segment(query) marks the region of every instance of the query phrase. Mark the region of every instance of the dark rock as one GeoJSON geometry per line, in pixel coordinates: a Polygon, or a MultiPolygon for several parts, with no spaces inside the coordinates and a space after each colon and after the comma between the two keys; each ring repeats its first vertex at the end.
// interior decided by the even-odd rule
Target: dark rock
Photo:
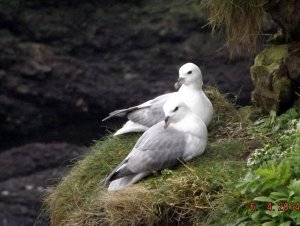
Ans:
{"type": "Polygon", "coordinates": [[[129,106],[142,102],[159,94],[173,90],[173,84],[177,77],[179,66],[189,61],[195,62],[201,67],[205,83],[216,86],[225,92],[236,94],[241,90],[238,104],[246,104],[249,100],[249,93],[252,88],[248,68],[250,62],[242,58],[229,61],[227,50],[217,51],[222,45],[222,37],[212,37],[208,29],[200,29],[206,22],[202,13],[195,13],[198,7],[197,2],[189,4],[185,10],[182,5],[173,3],[164,4],[158,3],[153,4],[145,2],[139,4],[111,2],[109,8],[106,1],[90,1],[86,3],[79,1],[75,4],[67,3],[40,3],[36,1],[30,1],[15,8],[16,14],[12,23],[23,24],[17,33],[7,27],[0,40],[1,51],[0,56],[0,64],[2,68],[0,76],[0,105],[3,106],[0,111],[0,136],[28,137],[37,135],[41,131],[52,131],[63,126],[86,120],[98,122],[111,111],[117,108],[129,106]],[[131,73],[135,79],[129,79],[131,73]]]}
{"type": "Polygon", "coordinates": [[[285,37],[285,42],[289,42],[300,41],[300,1],[296,0],[270,0],[266,5],[266,11],[271,15],[273,20],[280,26],[283,31],[284,39],[285,37]]]}
{"type": "Polygon", "coordinates": [[[24,146],[17,148],[10,149],[0,153],[0,172],[6,172],[0,175],[0,182],[9,178],[19,176],[27,175],[44,169],[56,167],[65,162],[75,158],[80,154],[83,153],[84,149],[75,145],[64,143],[42,144],[36,143],[34,144],[28,144],[24,146]],[[13,159],[14,164],[11,164],[10,159],[13,159]]]}
{"type": "Polygon", "coordinates": [[[36,222],[36,225],[47,225],[45,216],[39,216],[41,209],[41,204],[44,193],[47,186],[53,185],[63,176],[66,171],[66,168],[77,160],[86,152],[86,149],[75,145],[64,143],[54,143],[46,144],[35,143],[16,148],[0,153],[0,210],[1,208],[0,217],[1,220],[0,225],[6,226],[21,225],[32,225],[36,222]]]}
{"type": "Polygon", "coordinates": [[[300,62],[300,43],[296,44],[294,44],[290,46],[289,50],[289,54],[286,59],[285,62],[289,75],[290,78],[295,84],[299,86],[300,84],[300,66],[299,68],[300,62]]]}

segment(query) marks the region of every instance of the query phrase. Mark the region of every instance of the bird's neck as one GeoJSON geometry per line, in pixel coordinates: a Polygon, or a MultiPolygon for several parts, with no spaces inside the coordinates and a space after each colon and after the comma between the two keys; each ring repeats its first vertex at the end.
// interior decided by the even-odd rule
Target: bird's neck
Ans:
{"type": "Polygon", "coordinates": [[[180,87],[179,92],[181,92],[187,90],[198,90],[196,91],[202,90],[203,82],[204,81],[201,81],[199,82],[186,85],[184,84],[180,87]]]}
{"type": "Polygon", "coordinates": [[[184,118],[177,122],[172,124],[173,128],[177,129],[177,130],[192,134],[197,137],[201,136],[206,133],[207,133],[207,129],[206,126],[202,120],[192,112],[188,112],[185,116],[184,118]]]}

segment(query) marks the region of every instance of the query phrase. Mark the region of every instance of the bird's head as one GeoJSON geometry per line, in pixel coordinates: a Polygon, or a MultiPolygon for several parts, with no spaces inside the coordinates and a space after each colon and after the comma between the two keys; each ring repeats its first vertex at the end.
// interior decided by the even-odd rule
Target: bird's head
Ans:
{"type": "Polygon", "coordinates": [[[165,115],[165,123],[164,128],[166,129],[170,124],[175,123],[183,119],[190,111],[189,107],[179,98],[171,98],[173,99],[169,99],[164,105],[163,108],[165,115]]]}
{"type": "Polygon", "coordinates": [[[203,82],[202,78],[202,74],[200,68],[196,65],[192,63],[187,63],[180,67],[179,72],[179,76],[178,80],[175,84],[175,88],[177,89],[182,85],[187,85],[185,86],[194,85],[200,86],[202,87],[203,82]]]}

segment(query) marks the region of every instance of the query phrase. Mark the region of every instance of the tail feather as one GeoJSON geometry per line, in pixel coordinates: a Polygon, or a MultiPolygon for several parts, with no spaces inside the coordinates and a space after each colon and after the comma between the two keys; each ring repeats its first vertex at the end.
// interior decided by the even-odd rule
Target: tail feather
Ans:
{"type": "Polygon", "coordinates": [[[105,121],[113,117],[123,117],[125,116],[131,111],[138,109],[138,107],[136,106],[134,107],[133,107],[126,109],[117,110],[110,113],[108,114],[110,115],[105,118],[101,120],[104,121],[105,121]]]}
{"type": "Polygon", "coordinates": [[[116,110],[108,114],[110,115],[103,119],[101,120],[104,121],[105,121],[113,117],[123,117],[127,116],[130,112],[140,109],[150,107],[148,106],[135,106],[133,107],[132,107],[125,109],[116,110]]]}
{"type": "Polygon", "coordinates": [[[133,122],[129,120],[129,121],[126,122],[121,129],[120,129],[112,136],[117,136],[122,134],[134,132],[142,132],[146,131],[149,127],[136,123],[133,122]]]}
{"type": "Polygon", "coordinates": [[[123,165],[125,163],[128,161],[128,158],[125,158],[110,174],[102,180],[101,180],[99,184],[103,186],[107,185],[112,181],[114,176],[116,173],[123,165]]]}
{"type": "Polygon", "coordinates": [[[122,189],[139,181],[143,178],[150,174],[149,172],[144,172],[142,173],[135,174],[133,175],[127,176],[111,181],[108,188],[108,191],[116,191],[122,189]]]}

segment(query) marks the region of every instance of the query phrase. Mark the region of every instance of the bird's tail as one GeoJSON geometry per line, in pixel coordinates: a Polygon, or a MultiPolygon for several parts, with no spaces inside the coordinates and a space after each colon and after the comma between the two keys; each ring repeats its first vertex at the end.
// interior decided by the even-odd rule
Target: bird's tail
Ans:
{"type": "Polygon", "coordinates": [[[129,121],[126,122],[121,129],[120,129],[116,132],[115,133],[113,136],[117,136],[122,134],[134,132],[142,132],[146,131],[149,127],[136,123],[133,122],[129,120],[129,121]]]}
{"type": "Polygon", "coordinates": [[[116,191],[124,188],[137,182],[151,173],[147,172],[144,172],[142,173],[135,174],[133,175],[127,176],[111,181],[108,188],[108,191],[116,191]]]}
{"type": "Polygon", "coordinates": [[[148,105],[138,105],[140,106],[136,106],[125,109],[116,110],[108,114],[110,115],[105,118],[101,120],[104,121],[105,121],[113,117],[123,117],[127,116],[130,112],[140,109],[144,108],[148,108],[150,106],[148,105]]]}
{"type": "Polygon", "coordinates": [[[113,117],[124,117],[130,112],[139,108],[136,106],[134,107],[133,107],[126,109],[117,110],[110,113],[108,114],[110,115],[105,118],[101,120],[104,121],[105,121],[113,117]]]}

